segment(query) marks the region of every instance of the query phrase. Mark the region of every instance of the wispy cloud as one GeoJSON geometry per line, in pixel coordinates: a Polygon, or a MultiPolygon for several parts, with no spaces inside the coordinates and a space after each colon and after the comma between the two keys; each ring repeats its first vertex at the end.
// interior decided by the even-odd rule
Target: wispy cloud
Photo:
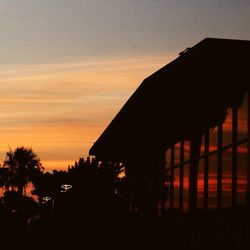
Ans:
{"type": "MultiPolygon", "coordinates": [[[[41,154],[42,160],[46,161],[46,167],[62,166],[62,161],[76,159],[82,155],[86,157],[89,149],[126,101],[142,81],[146,77],[173,59],[171,55],[167,58],[155,56],[151,58],[146,57],[134,58],[112,58],[108,60],[104,58],[87,59],[78,58],[74,60],[37,65],[0,65],[0,82],[1,86],[0,99],[0,152],[6,152],[9,143],[13,148],[20,145],[33,145],[37,152],[41,154]]],[[[224,132],[230,133],[231,116],[229,113],[224,132]]],[[[240,119],[239,126],[243,128],[244,114],[239,114],[240,119]]],[[[0,159],[4,159],[4,153],[0,153],[0,159]]],[[[186,146],[186,155],[188,149],[186,146]]],[[[217,138],[215,133],[214,138],[217,138]]]]}
{"type": "MultiPolygon", "coordinates": [[[[0,74],[1,91],[0,96],[0,152],[6,152],[9,143],[12,147],[23,145],[33,145],[48,169],[55,167],[60,168],[66,167],[82,155],[86,157],[91,146],[143,79],[171,60],[171,56],[165,58],[156,56],[151,58],[147,57],[133,58],[90,58],[86,59],[80,58],[46,64],[26,65],[1,65],[0,74]]],[[[0,153],[0,158],[4,159],[4,153],[0,153]]]]}

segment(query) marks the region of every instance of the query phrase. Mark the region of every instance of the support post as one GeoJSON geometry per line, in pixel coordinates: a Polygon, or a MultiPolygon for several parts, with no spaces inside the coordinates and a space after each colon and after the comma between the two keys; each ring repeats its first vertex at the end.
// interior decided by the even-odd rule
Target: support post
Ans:
{"type": "Polygon", "coordinates": [[[248,124],[247,131],[248,142],[247,147],[247,152],[248,156],[247,161],[247,205],[250,206],[250,140],[249,136],[250,128],[250,107],[249,96],[249,92],[247,92],[247,99],[248,97],[247,101],[248,103],[247,107],[248,111],[247,112],[248,116],[247,121],[248,124]]]}
{"type": "Polygon", "coordinates": [[[207,130],[205,134],[204,145],[204,155],[205,153],[204,162],[204,209],[208,209],[208,195],[209,177],[209,159],[208,155],[209,151],[209,130],[207,130]]]}
{"type": "Polygon", "coordinates": [[[161,205],[161,214],[162,216],[165,210],[165,195],[164,195],[166,191],[165,189],[166,189],[165,183],[166,179],[166,152],[164,149],[162,156],[162,163],[161,161],[162,168],[162,172],[161,176],[162,180],[162,188],[161,205]]]}
{"type": "Polygon", "coordinates": [[[223,131],[222,124],[220,124],[218,125],[217,144],[218,148],[217,161],[217,208],[221,208],[222,204],[222,141],[223,131]]]}
{"type": "Polygon", "coordinates": [[[175,150],[175,146],[172,146],[171,149],[171,155],[170,172],[170,193],[169,208],[172,209],[173,209],[174,205],[174,170],[175,150]]]}
{"type": "Polygon", "coordinates": [[[191,211],[196,209],[197,207],[197,181],[198,173],[199,159],[196,158],[200,156],[200,151],[202,139],[202,135],[199,133],[196,132],[191,134],[190,149],[190,160],[189,179],[189,210],[191,211]]]}
{"type": "Polygon", "coordinates": [[[182,210],[183,208],[183,196],[184,190],[183,192],[184,188],[183,189],[184,185],[184,165],[183,167],[184,159],[184,140],[181,140],[180,143],[180,167],[179,172],[180,170],[179,175],[179,209],[182,210]]]}
{"type": "Polygon", "coordinates": [[[234,208],[237,204],[237,147],[238,133],[237,135],[238,126],[237,122],[238,118],[238,111],[236,107],[233,107],[232,112],[232,205],[234,208]]]}

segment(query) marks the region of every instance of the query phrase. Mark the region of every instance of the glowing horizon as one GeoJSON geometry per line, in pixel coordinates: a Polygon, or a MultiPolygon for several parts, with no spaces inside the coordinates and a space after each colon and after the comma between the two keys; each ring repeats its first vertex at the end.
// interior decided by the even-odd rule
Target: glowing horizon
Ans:
{"type": "Polygon", "coordinates": [[[32,147],[41,159],[46,171],[66,169],[82,156],[86,158],[89,149],[126,101],[143,80],[147,76],[166,64],[173,59],[174,55],[170,54],[166,56],[118,57],[102,58],[84,58],[73,61],[59,62],[37,65],[9,65],[0,69],[0,82],[2,89],[0,96],[0,114],[1,122],[0,127],[1,131],[0,138],[0,161],[2,162],[9,147],[14,148],[21,146],[32,147]]]}

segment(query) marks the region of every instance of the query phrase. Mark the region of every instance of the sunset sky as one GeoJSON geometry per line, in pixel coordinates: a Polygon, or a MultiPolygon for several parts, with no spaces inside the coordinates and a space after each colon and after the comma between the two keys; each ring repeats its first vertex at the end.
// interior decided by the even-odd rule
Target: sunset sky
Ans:
{"type": "Polygon", "coordinates": [[[86,157],[89,149],[129,97],[146,77],[175,58],[180,51],[195,44],[206,37],[214,37],[244,39],[250,40],[250,0],[244,0],[99,0],[0,0],[0,158],[0,162],[4,161],[5,154],[9,147],[14,148],[22,145],[33,148],[39,155],[46,170],[59,169],[65,169],[81,156],[86,157]]]}

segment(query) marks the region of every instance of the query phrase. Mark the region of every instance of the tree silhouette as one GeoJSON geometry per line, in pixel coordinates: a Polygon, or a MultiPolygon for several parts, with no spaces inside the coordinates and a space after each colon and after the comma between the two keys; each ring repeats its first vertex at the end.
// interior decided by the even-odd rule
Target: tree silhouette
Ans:
{"type": "Polygon", "coordinates": [[[0,186],[5,188],[7,190],[17,188],[19,194],[22,195],[26,194],[26,187],[29,182],[33,182],[43,171],[43,167],[37,154],[33,152],[32,148],[19,147],[14,150],[10,149],[6,154],[6,158],[3,164],[4,171],[1,171],[0,182],[0,186]]]}

